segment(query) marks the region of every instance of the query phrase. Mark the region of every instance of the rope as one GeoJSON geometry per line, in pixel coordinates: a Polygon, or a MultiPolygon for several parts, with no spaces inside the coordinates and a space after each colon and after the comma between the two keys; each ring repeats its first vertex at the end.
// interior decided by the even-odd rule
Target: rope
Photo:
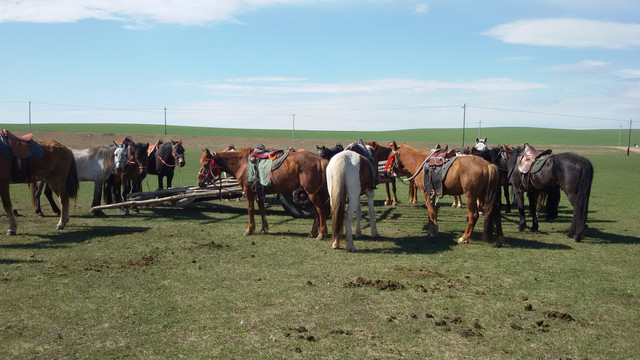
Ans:
{"type": "Polygon", "coordinates": [[[410,177],[406,179],[404,179],[400,177],[395,173],[394,172],[394,176],[402,182],[406,184],[413,180],[422,171],[425,164],[431,157],[436,151],[432,150],[430,154],[428,156],[419,167],[419,168],[415,174],[414,174],[410,177]]]}

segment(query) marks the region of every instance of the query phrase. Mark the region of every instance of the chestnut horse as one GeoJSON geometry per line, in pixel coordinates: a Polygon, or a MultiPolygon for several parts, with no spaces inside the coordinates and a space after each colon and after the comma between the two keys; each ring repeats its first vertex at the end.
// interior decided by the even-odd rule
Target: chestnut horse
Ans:
{"type": "MultiPolygon", "coordinates": [[[[464,234],[458,239],[458,243],[468,243],[479,216],[477,202],[479,198],[484,206],[484,216],[483,241],[487,242],[491,240],[494,224],[496,228],[496,246],[502,246],[504,242],[500,212],[499,200],[497,196],[498,186],[498,167],[477,156],[458,156],[449,169],[443,181],[443,195],[465,195],[468,214],[468,223],[464,234]]],[[[436,213],[435,195],[430,196],[424,193],[424,176],[417,176],[430,154],[430,151],[422,151],[403,144],[399,146],[393,141],[392,146],[395,152],[388,171],[395,175],[406,169],[415,176],[414,180],[418,188],[422,190],[422,195],[427,205],[429,217],[429,237],[436,237],[438,233],[438,227],[436,213]]]]}
{"type": "MultiPolygon", "coordinates": [[[[328,161],[310,152],[300,151],[289,154],[279,168],[271,172],[270,177],[272,184],[264,188],[264,193],[278,194],[289,193],[301,187],[306,191],[316,210],[315,220],[309,237],[316,237],[322,240],[327,234],[326,220],[329,201],[325,172],[328,161]]],[[[201,158],[202,165],[197,178],[198,185],[202,187],[214,182],[221,171],[227,172],[237,179],[244,191],[247,201],[249,224],[243,235],[255,233],[254,202],[257,200],[262,222],[261,233],[268,233],[269,227],[265,214],[264,197],[259,195],[252,183],[247,181],[246,176],[248,159],[253,149],[247,147],[241,150],[233,152],[211,152],[206,148],[201,158]]]]}
{"type": "MultiPolygon", "coordinates": [[[[17,222],[14,215],[10,195],[10,183],[34,183],[40,180],[44,180],[58,196],[60,204],[60,219],[57,225],[58,231],[64,228],[69,219],[69,198],[76,198],[79,185],[76,164],[72,151],[55,140],[46,140],[37,142],[42,146],[43,156],[37,160],[25,159],[29,164],[28,176],[16,182],[11,175],[14,160],[0,153],[0,195],[4,209],[9,219],[9,226],[8,235],[15,235],[17,231],[17,222]]],[[[33,185],[30,191],[34,191],[33,185]]]]}

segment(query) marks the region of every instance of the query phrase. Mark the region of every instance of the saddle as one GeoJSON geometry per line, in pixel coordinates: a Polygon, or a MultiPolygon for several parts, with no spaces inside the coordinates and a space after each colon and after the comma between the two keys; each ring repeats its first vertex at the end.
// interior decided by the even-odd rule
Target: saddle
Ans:
{"type": "Polygon", "coordinates": [[[536,160],[542,158],[551,154],[553,150],[549,149],[539,152],[529,144],[525,144],[524,149],[522,153],[518,159],[518,170],[522,173],[528,173],[531,169],[532,166],[536,160]]]}
{"type": "Polygon", "coordinates": [[[284,152],[283,150],[275,150],[266,148],[264,145],[260,144],[252,151],[251,156],[254,158],[250,161],[254,162],[256,158],[259,159],[269,159],[273,160],[285,153],[284,152]]]}
{"type": "Polygon", "coordinates": [[[17,136],[5,129],[1,129],[0,134],[1,139],[4,143],[8,145],[10,149],[13,156],[18,159],[24,159],[30,157],[32,154],[29,144],[32,142],[33,134],[28,134],[21,136],[17,136]]]}
{"type": "Polygon", "coordinates": [[[445,163],[449,161],[456,156],[456,150],[447,151],[447,149],[439,149],[441,150],[436,150],[436,152],[432,154],[427,163],[428,167],[441,166],[445,164],[445,163]]]}
{"type": "Polygon", "coordinates": [[[271,186],[271,172],[278,169],[282,164],[290,153],[282,150],[277,150],[269,149],[260,144],[251,153],[248,158],[246,178],[247,182],[251,183],[255,187],[259,184],[263,186],[271,186]]]}

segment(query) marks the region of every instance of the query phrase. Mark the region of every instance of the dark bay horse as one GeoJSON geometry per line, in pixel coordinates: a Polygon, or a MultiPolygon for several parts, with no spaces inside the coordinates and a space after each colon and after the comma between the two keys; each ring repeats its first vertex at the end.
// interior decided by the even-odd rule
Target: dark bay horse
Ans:
{"type": "MultiPolygon", "coordinates": [[[[366,158],[354,151],[346,150],[333,156],[329,162],[326,169],[327,184],[330,197],[332,222],[332,248],[338,249],[343,223],[345,228],[346,251],[355,251],[356,249],[353,243],[352,224],[354,213],[356,218],[356,226],[355,237],[361,237],[361,231],[360,223],[361,219],[360,195],[367,193],[368,202],[371,236],[375,238],[379,236],[376,225],[374,206],[374,187],[377,172],[374,173],[366,158]],[[348,199],[348,205],[345,214],[345,205],[348,199]]],[[[367,150],[373,155],[372,147],[367,146],[367,150]]],[[[373,169],[377,169],[376,163],[373,169]]]]}
{"type": "Polygon", "coordinates": [[[344,147],[340,144],[342,143],[337,143],[335,144],[337,145],[332,148],[328,148],[325,146],[318,146],[316,145],[317,150],[317,154],[321,157],[327,160],[329,160],[335,155],[340,152],[344,150],[344,147]]]}
{"type": "MultiPolygon", "coordinates": [[[[314,224],[308,237],[316,237],[322,239],[327,236],[326,218],[329,201],[325,172],[328,161],[310,152],[303,151],[290,153],[279,168],[272,171],[270,176],[272,185],[264,188],[265,192],[275,194],[289,193],[301,187],[306,191],[316,210],[314,224]]],[[[253,149],[247,147],[241,150],[233,152],[211,152],[206,148],[201,158],[202,165],[197,178],[198,186],[205,186],[214,182],[221,171],[227,172],[236,178],[242,187],[246,196],[249,219],[249,224],[243,235],[255,233],[254,204],[257,199],[262,222],[261,233],[267,233],[269,228],[265,213],[264,196],[259,196],[251,182],[246,180],[248,158],[253,149]]]]}
{"type": "MultiPolygon", "coordinates": [[[[484,217],[483,240],[488,243],[491,239],[494,225],[496,229],[496,246],[502,246],[504,242],[501,221],[499,202],[497,197],[498,181],[498,170],[496,166],[477,156],[458,156],[449,169],[443,182],[443,195],[465,195],[468,214],[468,223],[464,234],[458,239],[458,243],[468,243],[479,216],[477,202],[479,198],[484,206],[484,217]]],[[[404,144],[399,146],[393,141],[392,146],[395,152],[390,163],[388,173],[397,174],[404,170],[416,175],[421,171],[426,160],[431,152],[416,149],[404,144]]],[[[428,236],[435,238],[438,234],[438,226],[436,216],[436,196],[430,196],[424,193],[424,176],[415,176],[414,181],[418,188],[422,191],[422,195],[427,205],[429,217],[429,229],[428,236]]]]}
{"type": "MultiPolygon", "coordinates": [[[[120,174],[112,174],[105,183],[104,192],[104,196],[107,204],[120,202],[124,201],[129,193],[142,191],[142,180],[147,176],[148,160],[148,153],[149,143],[136,143],[130,138],[126,138],[125,141],[127,145],[129,157],[123,172],[120,174]]],[[[123,214],[129,214],[128,207],[122,207],[123,214]]],[[[138,213],[137,206],[132,206],[132,212],[138,213]]]]}
{"type": "Polygon", "coordinates": [[[498,167],[499,173],[499,181],[501,186],[498,189],[499,194],[498,195],[501,199],[503,191],[506,204],[505,211],[506,213],[510,213],[511,209],[511,202],[509,194],[509,180],[508,182],[507,159],[513,148],[506,145],[501,145],[491,148],[486,145],[486,136],[483,141],[476,138],[476,147],[471,149],[471,154],[474,155],[479,156],[498,167]]]}
{"type": "Polygon", "coordinates": [[[567,236],[578,242],[584,237],[588,211],[589,200],[594,171],[592,164],[589,160],[577,154],[568,152],[550,155],[540,170],[534,173],[529,172],[525,173],[520,172],[518,165],[519,160],[526,147],[516,147],[510,157],[508,162],[509,180],[514,190],[520,217],[518,230],[522,231],[526,226],[524,207],[524,192],[527,191],[532,219],[531,231],[538,231],[538,224],[536,204],[540,192],[545,192],[547,196],[546,210],[548,219],[555,219],[557,215],[561,188],[565,193],[570,203],[573,207],[573,218],[567,236]]]}
{"type": "Polygon", "coordinates": [[[171,188],[174,171],[176,166],[183,167],[186,165],[184,155],[185,150],[182,144],[182,141],[175,141],[171,140],[171,142],[164,143],[160,141],[154,146],[149,154],[147,173],[159,176],[158,177],[158,189],[163,189],[163,178],[166,177],[167,181],[167,188],[171,188]]]}
{"type": "MultiPolygon", "coordinates": [[[[76,164],[72,151],[55,140],[46,140],[37,142],[42,146],[43,156],[37,160],[28,160],[29,171],[26,177],[17,181],[11,177],[14,160],[0,153],[0,194],[4,209],[9,219],[9,226],[8,235],[15,235],[17,231],[17,222],[14,215],[10,195],[10,183],[34,183],[41,180],[45,181],[58,196],[60,204],[60,219],[57,225],[57,229],[63,229],[69,219],[69,199],[77,196],[79,185],[76,164]]],[[[33,186],[30,191],[35,191],[33,186]]]]}

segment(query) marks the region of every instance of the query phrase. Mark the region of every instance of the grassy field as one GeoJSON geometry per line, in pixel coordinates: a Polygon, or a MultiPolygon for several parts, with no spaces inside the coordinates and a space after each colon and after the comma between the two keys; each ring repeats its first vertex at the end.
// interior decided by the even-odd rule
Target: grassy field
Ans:
{"type": "MultiPolygon", "coordinates": [[[[502,249],[480,242],[481,228],[477,228],[469,246],[455,243],[467,223],[465,210],[449,208],[450,196],[439,201],[440,238],[426,239],[426,209],[407,202],[407,187],[399,183],[400,206],[384,207],[382,187],[376,193],[376,217],[381,238],[364,237],[355,241],[358,253],[330,249],[330,242],[306,238],[312,220],[287,217],[275,198],[269,197],[268,216],[271,232],[265,235],[241,236],[248,223],[244,201],[213,201],[194,204],[184,209],[164,208],[142,209],[140,214],[123,217],[115,210],[108,211],[108,218],[94,218],[89,214],[93,185],[83,182],[67,229],[55,231],[57,219],[50,215],[43,218],[32,215],[25,185],[12,185],[12,197],[19,214],[19,235],[0,239],[0,352],[3,358],[339,358],[526,358],[619,359],[636,358],[640,350],[637,339],[640,328],[640,224],[638,220],[640,155],[603,147],[568,146],[579,137],[568,133],[555,149],[570,149],[591,159],[595,169],[586,238],[579,244],[565,237],[572,211],[563,195],[559,222],[540,222],[540,233],[516,232],[517,215],[503,214],[506,244],[502,249]]],[[[239,144],[256,143],[256,133],[244,134],[250,138],[229,139],[230,133],[217,133],[225,138],[209,137],[186,140],[188,166],[178,171],[174,186],[195,184],[202,144],[218,149],[231,140],[239,144]]],[[[317,137],[298,144],[308,146],[342,139],[317,137]]],[[[268,145],[287,145],[291,141],[274,137],[268,145]]],[[[379,134],[379,140],[417,140],[379,134]]],[[[546,144],[546,138],[531,138],[528,142],[546,144]]],[[[143,186],[155,190],[155,176],[143,186]]],[[[411,144],[426,147],[431,138],[411,144]]],[[[347,138],[369,138],[359,132],[347,138]]]]}

